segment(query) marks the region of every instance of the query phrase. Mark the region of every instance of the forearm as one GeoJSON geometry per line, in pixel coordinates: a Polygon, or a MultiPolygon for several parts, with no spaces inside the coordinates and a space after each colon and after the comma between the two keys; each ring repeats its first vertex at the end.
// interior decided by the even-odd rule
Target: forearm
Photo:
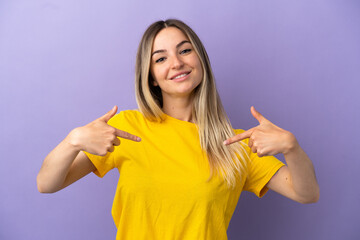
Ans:
{"type": "Polygon", "coordinates": [[[290,182],[294,191],[298,197],[303,203],[315,202],[319,199],[319,187],[316,179],[315,172],[312,162],[304,151],[297,142],[296,139],[288,152],[284,153],[284,156],[289,170],[290,176],[290,182]]]}
{"type": "Polygon", "coordinates": [[[80,150],[73,145],[71,141],[71,132],[67,137],[48,154],[44,160],[44,161],[37,177],[37,184],[39,192],[47,192],[45,193],[55,192],[61,189],[62,186],[69,171],[71,165],[78,154],[80,150]]]}

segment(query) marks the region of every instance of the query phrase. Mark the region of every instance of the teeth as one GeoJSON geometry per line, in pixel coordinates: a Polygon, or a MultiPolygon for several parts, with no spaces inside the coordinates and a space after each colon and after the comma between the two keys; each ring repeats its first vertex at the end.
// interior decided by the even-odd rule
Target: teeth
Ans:
{"type": "Polygon", "coordinates": [[[179,75],[176,77],[172,79],[177,79],[185,76],[189,74],[187,73],[179,75]]]}

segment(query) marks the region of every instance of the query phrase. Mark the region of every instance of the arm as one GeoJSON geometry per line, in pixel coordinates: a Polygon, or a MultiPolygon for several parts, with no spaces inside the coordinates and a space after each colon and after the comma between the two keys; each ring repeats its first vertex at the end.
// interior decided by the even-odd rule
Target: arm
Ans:
{"type": "Polygon", "coordinates": [[[52,193],[60,190],[95,170],[95,167],[87,156],[81,151],[85,151],[100,156],[104,156],[109,152],[114,152],[114,146],[120,145],[120,140],[118,137],[124,138],[135,141],[140,141],[140,138],[115,128],[106,123],[117,113],[117,107],[114,108],[101,117],[83,127],[76,128],[70,132],[68,136],[55,148],[48,154],[44,161],[37,177],[37,184],[39,192],[46,193],[52,193]]]}
{"type": "Polygon", "coordinates": [[[249,138],[249,146],[254,153],[257,153],[259,157],[270,155],[275,155],[279,153],[283,153],[287,164],[287,166],[282,167],[271,179],[268,183],[267,187],[291,199],[301,203],[311,203],[316,202],[319,198],[319,187],[315,176],[315,172],[311,161],[302,149],[293,134],[285,130],[280,128],[272,123],[264,117],[252,107],[251,110],[252,115],[259,121],[259,125],[233,137],[226,140],[223,144],[230,144],[234,142],[249,138]]]}
{"type": "Polygon", "coordinates": [[[71,137],[74,129],[65,139],[48,154],[44,161],[37,177],[37,185],[39,192],[44,193],[53,193],[58,191],[73,183],[86,175],[91,172],[95,170],[94,166],[86,155],[74,146],[71,142],[71,137]]]}
{"type": "Polygon", "coordinates": [[[313,165],[311,161],[307,155],[299,145],[294,136],[294,144],[288,152],[284,153],[285,161],[286,159],[287,166],[282,167],[270,180],[267,185],[268,188],[293,200],[302,203],[314,203],[318,201],[320,193],[319,192],[319,187],[317,182],[313,165]]]}

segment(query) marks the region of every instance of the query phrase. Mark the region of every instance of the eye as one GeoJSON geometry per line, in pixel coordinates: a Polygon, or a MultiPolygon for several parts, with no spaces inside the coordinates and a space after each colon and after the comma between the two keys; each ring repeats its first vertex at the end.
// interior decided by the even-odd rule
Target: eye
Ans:
{"type": "Polygon", "coordinates": [[[163,57],[160,58],[155,61],[157,63],[162,62],[166,59],[163,57]]]}
{"type": "Polygon", "coordinates": [[[192,51],[192,49],[185,49],[181,51],[180,54],[184,54],[188,53],[192,51]]]}

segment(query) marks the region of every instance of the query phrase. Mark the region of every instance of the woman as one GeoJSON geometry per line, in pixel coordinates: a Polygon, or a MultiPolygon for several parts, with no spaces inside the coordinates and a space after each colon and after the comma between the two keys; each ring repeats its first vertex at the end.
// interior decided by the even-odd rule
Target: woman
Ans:
{"type": "Polygon", "coordinates": [[[274,125],[252,107],[250,112],[259,121],[259,125],[249,130],[233,130],[224,110],[217,92],[214,79],[206,52],[201,42],[195,33],[181,21],[171,19],[152,24],[146,31],[139,45],[136,63],[136,96],[139,110],[122,111],[118,115],[116,106],[103,116],[85,126],[74,129],[45,159],[37,178],[39,192],[55,192],[69,185],[91,172],[103,177],[110,169],[118,168],[120,175],[112,210],[114,221],[118,229],[117,239],[227,239],[226,231],[242,190],[252,191],[261,198],[269,188],[299,203],[317,202],[319,195],[319,189],[311,161],[300,147],[293,134],[274,125]],[[279,153],[284,153],[287,166],[272,156],[279,153]]]}

